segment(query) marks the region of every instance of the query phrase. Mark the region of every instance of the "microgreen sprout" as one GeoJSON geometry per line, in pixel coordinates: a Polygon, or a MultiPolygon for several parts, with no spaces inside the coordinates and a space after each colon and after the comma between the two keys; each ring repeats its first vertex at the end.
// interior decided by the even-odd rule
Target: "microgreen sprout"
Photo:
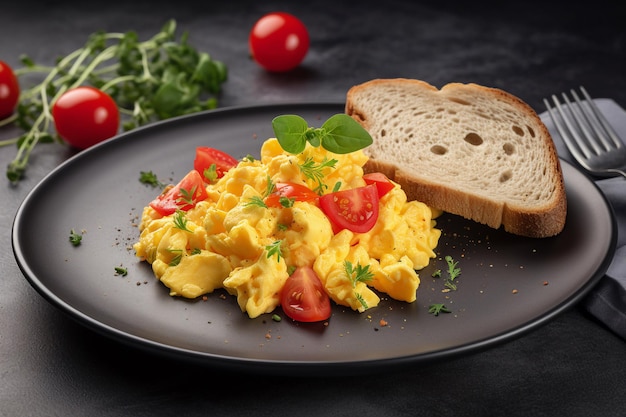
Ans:
{"type": "Polygon", "coordinates": [[[61,141],[54,131],[51,106],[67,90],[83,85],[90,85],[103,91],[112,97],[118,106],[123,122],[123,130],[127,131],[154,121],[215,108],[221,87],[227,78],[227,68],[222,62],[212,59],[208,53],[198,51],[188,43],[188,34],[184,33],[177,42],[175,34],[176,20],[169,20],[156,35],[144,41],[140,41],[136,32],[110,33],[99,31],[91,34],[83,46],[56,61],[54,66],[37,65],[29,56],[21,56],[22,68],[16,68],[15,73],[18,77],[42,76],[43,80],[37,84],[22,91],[16,112],[9,118],[2,120],[2,125],[11,123],[24,131],[20,136],[0,142],[0,146],[14,144],[18,146],[17,154],[7,167],[7,178],[12,182],[18,182],[25,172],[31,152],[38,143],[61,141]]]}

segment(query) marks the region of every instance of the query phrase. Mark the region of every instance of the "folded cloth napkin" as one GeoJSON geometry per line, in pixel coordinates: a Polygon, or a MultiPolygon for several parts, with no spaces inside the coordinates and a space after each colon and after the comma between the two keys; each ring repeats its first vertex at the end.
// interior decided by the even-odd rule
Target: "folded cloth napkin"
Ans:
{"type": "MultiPolygon", "coordinates": [[[[582,301],[582,306],[590,313],[618,335],[626,340],[626,179],[620,176],[611,178],[595,179],[595,182],[605,195],[612,206],[616,217],[617,229],[617,242],[615,254],[606,274],[582,301]]],[[[626,142],[626,111],[619,106],[615,101],[608,99],[594,99],[596,103],[604,115],[617,132],[622,141],[626,142]]],[[[569,152],[548,113],[539,114],[551,133],[557,148],[558,153],[561,158],[578,166],[569,152]]]]}

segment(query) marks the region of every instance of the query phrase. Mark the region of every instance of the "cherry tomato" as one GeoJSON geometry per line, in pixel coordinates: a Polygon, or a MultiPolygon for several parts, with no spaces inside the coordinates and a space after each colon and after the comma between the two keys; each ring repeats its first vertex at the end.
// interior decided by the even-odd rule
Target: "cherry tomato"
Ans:
{"type": "Polygon", "coordinates": [[[96,88],[88,86],[80,86],[67,91],[54,102],[52,112],[56,131],[67,143],[79,149],[85,149],[118,134],[120,116],[118,108],[114,100],[106,93],[96,88]]]}
{"type": "Polygon", "coordinates": [[[221,178],[226,172],[238,164],[237,160],[228,154],[220,150],[209,147],[197,147],[194,162],[194,169],[204,178],[205,182],[211,182],[211,179],[206,176],[205,171],[215,164],[217,178],[221,178]]]}
{"type": "Polygon", "coordinates": [[[381,198],[396,186],[391,182],[387,176],[382,173],[378,172],[368,173],[363,175],[363,179],[365,180],[366,184],[375,184],[377,188],[379,198],[381,198]]]}
{"type": "Polygon", "coordinates": [[[362,187],[334,192],[321,196],[319,200],[320,206],[333,225],[333,230],[337,232],[344,229],[350,230],[356,233],[364,233],[370,230],[375,224],[378,218],[379,210],[379,200],[377,188],[375,184],[371,184],[362,187]]]}
{"type": "Polygon", "coordinates": [[[296,67],[301,63],[308,52],[310,40],[306,26],[296,17],[286,12],[275,12],[264,15],[256,22],[249,35],[249,47],[251,55],[258,64],[267,70],[273,72],[283,72],[288,71],[296,67]]]}
{"type": "Polygon", "coordinates": [[[9,117],[14,111],[19,99],[20,91],[18,80],[10,66],[4,62],[0,60],[0,120],[9,117]]]}
{"type": "Polygon", "coordinates": [[[286,281],[280,293],[280,301],[283,311],[286,315],[294,320],[302,322],[316,322],[325,320],[329,318],[331,314],[330,298],[325,291],[321,282],[314,270],[309,267],[298,267],[286,281]]]}
{"type": "Polygon", "coordinates": [[[296,201],[316,201],[319,197],[317,194],[306,186],[301,184],[288,182],[290,183],[276,183],[274,191],[264,199],[265,204],[270,207],[281,207],[281,198],[285,198],[293,199],[296,201]]]}
{"type": "Polygon", "coordinates": [[[186,211],[194,207],[198,202],[206,199],[208,195],[206,190],[204,181],[198,172],[194,169],[189,172],[178,184],[166,190],[149,204],[155,211],[164,216],[170,215],[178,210],[186,211]]]}

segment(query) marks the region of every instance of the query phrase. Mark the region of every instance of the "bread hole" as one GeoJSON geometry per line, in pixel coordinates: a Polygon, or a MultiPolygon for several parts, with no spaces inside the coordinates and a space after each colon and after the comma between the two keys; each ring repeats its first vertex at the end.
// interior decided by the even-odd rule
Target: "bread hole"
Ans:
{"type": "Polygon", "coordinates": [[[386,131],[387,130],[383,129],[380,131],[380,136],[383,137],[387,136],[386,135],[386,131]]]}
{"type": "Polygon", "coordinates": [[[500,183],[503,183],[511,179],[512,177],[512,172],[511,170],[507,170],[501,174],[499,179],[500,183]]]}
{"type": "Polygon", "coordinates": [[[506,155],[512,155],[515,151],[515,146],[512,144],[507,142],[503,145],[503,149],[506,155]]]}
{"type": "Polygon", "coordinates": [[[524,133],[523,129],[518,126],[514,125],[512,128],[513,132],[519,136],[524,136],[524,133]]]}
{"type": "Polygon", "coordinates": [[[431,152],[436,155],[443,155],[447,153],[447,148],[441,145],[435,145],[430,148],[431,152]]]}
{"type": "Polygon", "coordinates": [[[472,145],[477,146],[481,145],[483,143],[483,139],[477,134],[473,132],[469,132],[465,137],[464,140],[468,143],[472,145]]]}
{"type": "Polygon", "coordinates": [[[529,126],[527,126],[527,128],[532,138],[533,137],[534,139],[535,135],[534,129],[529,126]]]}
{"type": "Polygon", "coordinates": [[[450,101],[463,105],[470,105],[471,103],[465,100],[460,99],[455,97],[453,97],[449,98],[450,101]]]}

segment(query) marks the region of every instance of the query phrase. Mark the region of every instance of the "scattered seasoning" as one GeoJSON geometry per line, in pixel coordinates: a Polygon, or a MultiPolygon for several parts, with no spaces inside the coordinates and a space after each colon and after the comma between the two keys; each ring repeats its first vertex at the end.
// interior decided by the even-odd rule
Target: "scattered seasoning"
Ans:
{"type": "Polygon", "coordinates": [[[82,235],[78,233],[77,234],[73,228],[70,232],[69,240],[73,246],[78,246],[81,244],[82,240],[82,235]]]}
{"type": "Polygon", "coordinates": [[[382,319],[380,319],[379,324],[381,327],[385,327],[389,324],[388,323],[386,320],[382,319]]]}
{"type": "Polygon", "coordinates": [[[518,292],[518,290],[517,289],[513,289],[512,292],[512,294],[517,294],[518,292]]]}
{"type": "Polygon", "coordinates": [[[282,320],[281,316],[277,314],[273,314],[272,316],[272,320],[276,322],[280,322],[282,320]]]}

